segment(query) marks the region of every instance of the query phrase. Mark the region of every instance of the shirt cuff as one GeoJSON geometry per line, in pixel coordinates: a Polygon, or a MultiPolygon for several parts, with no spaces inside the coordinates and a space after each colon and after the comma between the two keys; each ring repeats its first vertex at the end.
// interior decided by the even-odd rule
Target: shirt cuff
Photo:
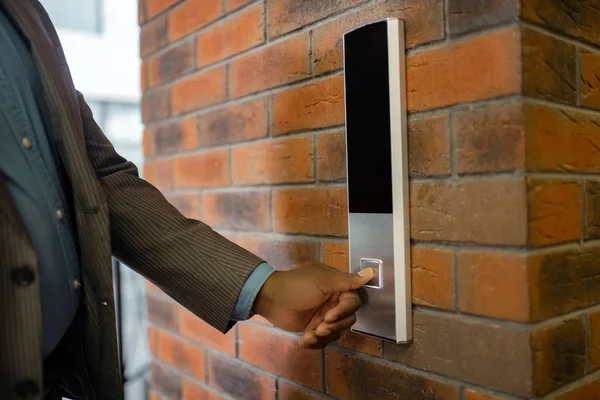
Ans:
{"type": "Polygon", "coordinates": [[[250,275],[243,286],[232,314],[231,319],[235,321],[243,321],[249,319],[251,310],[254,303],[255,299],[263,285],[275,270],[274,268],[267,263],[261,263],[250,275]]]}

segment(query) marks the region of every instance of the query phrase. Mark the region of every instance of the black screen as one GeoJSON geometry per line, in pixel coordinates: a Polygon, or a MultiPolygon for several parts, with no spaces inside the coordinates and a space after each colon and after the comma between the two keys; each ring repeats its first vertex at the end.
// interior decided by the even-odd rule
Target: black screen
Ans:
{"type": "Polygon", "coordinates": [[[387,25],[385,21],[363,27],[346,35],[344,40],[345,62],[346,119],[349,198],[349,212],[354,213],[393,213],[392,190],[392,178],[389,101],[387,25]]]}

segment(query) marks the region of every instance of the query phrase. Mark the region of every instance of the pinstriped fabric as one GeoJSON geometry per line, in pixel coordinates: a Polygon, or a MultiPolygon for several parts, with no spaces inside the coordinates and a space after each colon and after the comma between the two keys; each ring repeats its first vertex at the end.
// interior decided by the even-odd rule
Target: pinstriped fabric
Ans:
{"type": "Polygon", "coordinates": [[[19,220],[11,217],[18,215],[5,185],[0,184],[0,247],[0,316],[3,322],[0,326],[0,399],[13,399],[12,388],[13,383],[30,379],[39,380],[42,376],[42,367],[39,360],[42,349],[42,325],[39,289],[39,281],[35,280],[31,284],[22,286],[13,284],[12,275],[20,268],[30,268],[35,273],[38,269],[37,257],[23,226],[19,220]]]}
{"type": "MultiPolygon", "coordinates": [[[[120,400],[123,396],[115,333],[115,316],[112,287],[111,253],[149,279],[177,301],[222,332],[231,327],[229,318],[245,280],[262,260],[225,239],[203,223],[185,218],[152,186],[138,177],[136,167],[119,156],[93,119],[92,113],[81,94],[76,93],[55,31],[46,13],[37,0],[1,0],[29,40],[44,86],[45,99],[49,107],[58,149],[73,188],[76,220],[80,249],[83,286],[83,296],[78,317],[85,369],[75,372],[72,378],[90,386],[96,400],[120,400]]],[[[0,252],[2,271],[0,282],[3,321],[7,321],[4,315],[13,316],[17,322],[1,329],[0,399],[9,398],[12,386],[24,378],[41,381],[41,310],[39,290],[33,285],[26,294],[15,289],[7,271],[22,262],[35,263],[35,253],[26,239],[23,230],[19,231],[16,210],[10,208],[10,198],[0,199],[0,249],[10,248],[11,252],[0,252]]]]}

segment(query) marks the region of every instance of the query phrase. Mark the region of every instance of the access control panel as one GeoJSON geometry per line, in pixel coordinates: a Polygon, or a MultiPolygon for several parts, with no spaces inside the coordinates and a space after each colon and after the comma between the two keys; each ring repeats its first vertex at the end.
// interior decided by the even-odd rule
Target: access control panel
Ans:
{"type": "Polygon", "coordinates": [[[362,26],[344,35],[344,59],[349,227],[350,271],[355,272],[368,268],[376,270],[374,276],[361,291],[363,305],[359,311],[353,331],[400,343],[409,342],[412,337],[410,243],[408,193],[408,166],[406,122],[404,26],[402,20],[387,19],[362,26]]]}

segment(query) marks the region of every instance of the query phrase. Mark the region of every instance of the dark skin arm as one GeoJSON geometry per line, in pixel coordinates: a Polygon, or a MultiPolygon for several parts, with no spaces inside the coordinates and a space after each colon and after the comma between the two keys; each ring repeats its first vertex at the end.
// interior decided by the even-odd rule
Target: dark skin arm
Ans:
{"type": "Polygon", "coordinates": [[[345,274],[334,268],[318,263],[309,263],[291,271],[277,271],[267,280],[258,295],[254,307],[256,312],[277,327],[287,331],[304,333],[299,343],[305,347],[313,349],[320,349],[339,339],[343,331],[348,329],[356,322],[356,313],[360,307],[360,298],[354,291],[362,286],[372,278],[374,271],[370,269],[362,271],[358,274],[345,274]]]}

